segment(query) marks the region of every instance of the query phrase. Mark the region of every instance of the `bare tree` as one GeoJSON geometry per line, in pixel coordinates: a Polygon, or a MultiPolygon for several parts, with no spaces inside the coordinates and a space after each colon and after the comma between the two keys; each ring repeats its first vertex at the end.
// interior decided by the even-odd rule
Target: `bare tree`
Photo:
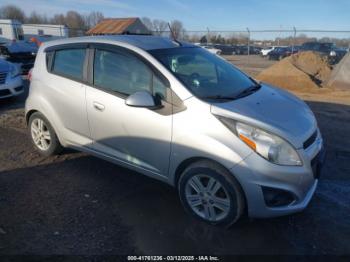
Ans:
{"type": "Polygon", "coordinates": [[[85,22],[82,15],[75,11],[68,11],[65,18],[66,23],[68,27],[73,28],[80,29],[84,29],[85,25],[85,22]]]}
{"type": "Polygon", "coordinates": [[[182,22],[178,20],[173,20],[170,24],[170,25],[173,35],[176,39],[181,38],[181,35],[184,29],[183,26],[182,22]]]}
{"type": "Polygon", "coordinates": [[[14,5],[7,5],[0,8],[0,18],[5,19],[14,19],[24,23],[25,20],[25,14],[22,9],[14,5]]]}
{"type": "Polygon", "coordinates": [[[83,35],[87,28],[83,17],[82,15],[75,11],[68,11],[65,17],[65,24],[70,28],[69,35],[72,36],[78,36],[83,35]]]}
{"type": "Polygon", "coordinates": [[[30,16],[25,19],[26,24],[27,23],[36,24],[47,24],[48,22],[48,20],[46,16],[38,14],[37,12],[33,11],[30,15],[30,16]]]}
{"type": "Polygon", "coordinates": [[[162,20],[154,19],[153,22],[153,28],[154,32],[158,35],[162,35],[163,32],[166,31],[167,27],[167,22],[166,22],[162,20]]]}
{"type": "Polygon", "coordinates": [[[104,19],[104,15],[100,12],[96,11],[93,11],[85,17],[85,26],[89,28],[91,28],[95,26],[104,19]]]}
{"type": "Polygon", "coordinates": [[[154,31],[153,24],[151,19],[147,17],[143,17],[141,20],[144,25],[151,31],[154,31]]]}
{"type": "Polygon", "coordinates": [[[50,19],[50,23],[53,24],[57,24],[64,25],[66,23],[65,16],[62,14],[56,14],[53,16],[54,17],[50,19]]]}
{"type": "Polygon", "coordinates": [[[199,43],[201,38],[200,36],[196,34],[191,34],[193,35],[189,35],[189,39],[188,40],[193,43],[199,43]]]}

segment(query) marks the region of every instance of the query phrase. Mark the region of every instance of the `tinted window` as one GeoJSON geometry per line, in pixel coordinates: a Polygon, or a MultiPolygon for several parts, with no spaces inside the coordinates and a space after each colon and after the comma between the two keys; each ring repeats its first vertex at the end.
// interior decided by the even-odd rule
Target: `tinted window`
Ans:
{"type": "Polygon", "coordinates": [[[163,84],[153,73],[151,69],[135,56],[125,53],[114,52],[103,50],[97,50],[95,51],[94,68],[94,84],[95,86],[127,95],[132,94],[136,92],[145,90],[151,92],[154,90],[153,94],[157,93],[165,99],[166,93],[166,88],[163,84]]]}
{"type": "Polygon", "coordinates": [[[76,79],[81,80],[83,77],[83,67],[85,56],[85,49],[67,49],[65,50],[59,50],[55,52],[54,62],[53,64],[52,71],[56,73],[76,79]]]}

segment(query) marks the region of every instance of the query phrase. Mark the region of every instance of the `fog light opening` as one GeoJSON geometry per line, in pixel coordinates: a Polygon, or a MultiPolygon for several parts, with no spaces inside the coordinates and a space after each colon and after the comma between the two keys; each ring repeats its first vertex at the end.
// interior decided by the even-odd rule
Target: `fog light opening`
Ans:
{"type": "Polygon", "coordinates": [[[262,187],[265,203],[268,207],[279,207],[291,205],[292,203],[296,201],[296,198],[294,194],[288,191],[280,189],[266,187],[262,187]]]}

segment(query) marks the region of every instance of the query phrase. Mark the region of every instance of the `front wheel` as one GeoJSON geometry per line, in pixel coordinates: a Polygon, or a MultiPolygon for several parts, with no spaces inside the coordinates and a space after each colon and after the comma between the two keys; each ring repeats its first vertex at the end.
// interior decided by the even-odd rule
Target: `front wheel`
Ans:
{"type": "Polygon", "coordinates": [[[36,112],[30,117],[28,126],[31,139],[34,146],[37,151],[44,156],[48,156],[53,155],[58,153],[63,149],[60,143],[54,130],[48,120],[40,113],[36,112]]]}
{"type": "Polygon", "coordinates": [[[233,224],[240,218],[244,211],[245,203],[243,193],[240,186],[230,173],[220,166],[208,161],[203,161],[193,164],[184,171],[179,181],[178,188],[181,201],[186,211],[198,218],[210,224],[217,225],[228,226],[233,224]]]}

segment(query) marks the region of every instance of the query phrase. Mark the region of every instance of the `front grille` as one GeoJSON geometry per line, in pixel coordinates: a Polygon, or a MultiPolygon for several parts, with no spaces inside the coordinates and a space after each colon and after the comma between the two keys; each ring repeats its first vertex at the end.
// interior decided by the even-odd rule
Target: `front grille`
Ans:
{"type": "Polygon", "coordinates": [[[0,90],[0,97],[9,95],[12,93],[7,89],[3,90],[0,90]]]}
{"type": "Polygon", "coordinates": [[[0,84],[4,84],[6,80],[7,73],[5,72],[0,72],[0,84]]]}
{"type": "Polygon", "coordinates": [[[315,141],[317,137],[317,129],[303,144],[303,148],[306,149],[315,142],[315,141]]]}

